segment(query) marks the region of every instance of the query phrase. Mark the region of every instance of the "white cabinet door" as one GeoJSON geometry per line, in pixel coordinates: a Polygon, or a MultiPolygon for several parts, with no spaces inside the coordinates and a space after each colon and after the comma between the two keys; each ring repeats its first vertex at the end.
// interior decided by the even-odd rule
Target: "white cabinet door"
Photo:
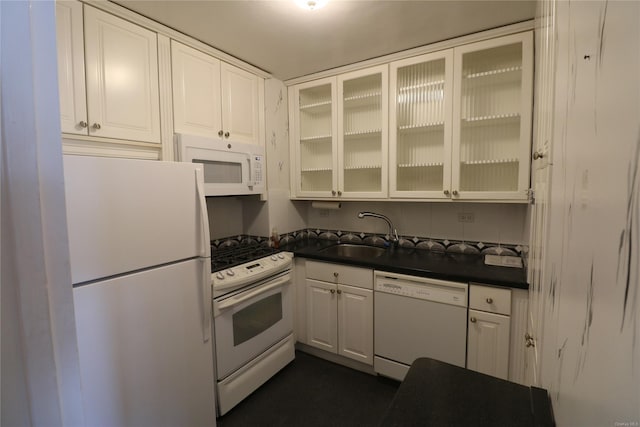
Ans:
{"type": "Polygon", "coordinates": [[[333,353],[337,353],[337,320],[336,285],[309,279],[307,279],[306,298],[307,302],[306,306],[307,328],[307,344],[333,353]]]}
{"type": "Polygon", "coordinates": [[[335,198],[338,194],[337,143],[337,110],[335,102],[337,96],[335,76],[298,85],[292,88],[290,92],[290,122],[292,126],[290,134],[291,141],[292,171],[292,192],[295,196],[300,197],[335,198]]]}
{"type": "Polygon", "coordinates": [[[454,49],[454,100],[452,168],[452,198],[457,199],[503,199],[524,200],[528,198],[531,142],[533,67],[533,41],[532,32],[526,32],[462,46],[454,49]]]}
{"type": "Polygon", "coordinates": [[[157,40],[156,34],[141,27],[85,5],[85,41],[87,84],[87,102],[89,114],[89,135],[157,143],[160,143],[160,136],[157,40]]]}
{"type": "Polygon", "coordinates": [[[338,285],[337,294],[338,292],[338,354],[371,365],[373,362],[373,291],[345,285],[338,285]]]}
{"type": "Polygon", "coordinates": [[[221,120],[220,87],[220,77],[221,61],[211,56],[172,40],[171,44],[174,127],[175,132],[215,138],[222,137],[223,129],[221,120]]]}
{"type": "Polygon", "coordinates": [[[394,62],[390,64],[391,75],[390,90],[391,96],[389,165],[390,196],[401,198],[428,198],[437,199],[450,197],[451,183],[452,102],[453,90],[453,50],[446,50],[394,62]]]}
{"type": "Polygon", "coordinates": [[[338,169],[339,173],[338,194],[344,197],[365,198],[385,198],[388,193],[388,65],[379,66],[341,75],[337,78],[338,96],[338,169]]]}
{"type": "Polygon", "coordinates": [[[61,130],[65,133],[87,135],[87,119],[84,56],[82,3],[75,1],[56,1],[56,25],[58,68],[58,75],[61,121],[61,130]]]}
{"type": "Polygon", "coordinates": [[[259,92],[258,77],[234,66],[222,62],[220,74],[221,78],[220,82],[222,97],[222,118],[224,137],[234,141],[258,144],[260,143],[260,122],[259,118],[260,108],[258,96],[259,92]]]}
{"type": "Polygon", "coordinates": [[[468,337],[467,360],[467,368],[476,371],[504,379],[508,379],[509,360],[510,317],[506,316],[469,309],[468,337]]]}

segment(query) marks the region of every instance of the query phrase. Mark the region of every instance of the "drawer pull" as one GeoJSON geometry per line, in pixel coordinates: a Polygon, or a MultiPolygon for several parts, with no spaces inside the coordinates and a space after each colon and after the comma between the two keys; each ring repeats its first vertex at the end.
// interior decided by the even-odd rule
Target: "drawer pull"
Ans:
{"type": "Polygon", "coordinates": [[[493,299],[489,297],[490,298],[486,298],[486,302],[489,304],[492,304],[493,303],[493,299]]]}

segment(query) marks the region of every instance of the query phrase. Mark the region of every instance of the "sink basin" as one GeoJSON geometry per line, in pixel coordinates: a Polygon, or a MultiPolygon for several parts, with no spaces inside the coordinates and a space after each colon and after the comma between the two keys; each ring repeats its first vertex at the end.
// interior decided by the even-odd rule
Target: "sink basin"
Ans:
{"type": "Polygon", "coordinates": [[[318,251],[327,254],[346,257],[369,258],[378,257],[385,253],[386,249],[379,247],[354,244],[348,244],[339,244],[322,249],[318,251]]]}

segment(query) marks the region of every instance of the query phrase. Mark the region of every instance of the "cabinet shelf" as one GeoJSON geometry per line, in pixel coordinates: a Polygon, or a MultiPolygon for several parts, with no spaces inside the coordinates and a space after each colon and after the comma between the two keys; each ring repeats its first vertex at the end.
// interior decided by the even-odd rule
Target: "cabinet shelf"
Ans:
{"type": "Polygon", "coordinates": [[[444,85],[445,81],[446,80],[435,80],[437,81],[426,82],[407,86],[399,87],[398,90],[399,93],[406,92],[414,91],[418,89],[432,88],[435,87],[444,85]]]}
{"type": "Polygon", "coordinates": [[[380,169],[383,167],[379,164],[376,165],[358,165],[346,166],[345,165],[344,170],[359,170],[376,169],[380,169]]]}
{"type": "Polygon", "coordinates": [[[433,130],[438,130],[444,126],[444,121],[439,122],[425,123],[420,124],[402,125],[398,127],[398,131],[405,133],[414,132],[419,132],[433,130]]]}
{"type": "Polygon", "coordinates": [[[369,93],[360,95],[348,96],[344,98],[344,102],[347,103],[355,102],[368,101],[375,100],[381,96],[381,92],[371,92],[373,93],[369,93]]]}
{"type": "Polygon", "coordinates": [[[518,72],[522,71],[522,66],[513,66],[515,67],[510,67],[499,69],[486,71],[482,72],[472,73],[465,76],[466,79],[472,79],[485,77],[492,76],[509,73],[518,72]]]}
{"type": "Polygon", "coordinates": [[[413,168],[434,167],[440,167],[444,166],[444,162],[431,162],[427,163],[408,163],[398,164],[397,167],[400,168],[413,168]]]}
{"type": "Polygon", "coordinates": [[[299,110],[300,108],[300,111],[310,112],[314,112],[329,111],[331,110],[332,101],[328,100],[330,101],[323,101],[304,105],[300,105],[299,110]]]}
{"type": "Polygon", "coordinates": [[[373,130],[352,131],[345,132],[344,136],[347,137],[353,138],[370,136],[373,135],[379,134],[383,131],[380,129],[371,129],[373,130]]]}
{"type": "Polygon", "coordinates": [[[491,115],[483,116],[468,117],[462,119],[463,124],[469,126],[473,125],[490,124],[493,122],[503,122],[512,121],[517,122],[520,118],[520,113],[510,113],[508,114],[491,115]]]}
{"type": "Polygon", "coordinates": [[[329,172],[328,171],[334,170],[330,167],[327,167],[323,168],[305,168],[301,169],[301,172],[306,173],[329,172]]]}
{"type": "Polygon", "coordinates": [[[331,135],[319,135],[317,136],[301,137],[299,142],[321,142],[328,141],[330,142],[332,137],[331,135]]]}
{"type": "Polygon", "coordinates": [[[518,163],[520,159],[514,158],[507,158],[505,159],[499,159],[477,160],[465,160],[461,161],[461,165],[492,165],[501,164],[518,163]]]}

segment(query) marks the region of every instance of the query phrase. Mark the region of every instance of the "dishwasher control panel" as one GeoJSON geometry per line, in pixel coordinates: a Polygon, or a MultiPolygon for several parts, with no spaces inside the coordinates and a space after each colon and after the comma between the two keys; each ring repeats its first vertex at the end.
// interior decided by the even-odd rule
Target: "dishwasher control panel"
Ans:
{"type": "Polygon", "coordinates": [[[389,273],[380,272],[376,272],[375,281],[375,291],[407,297],[466,307],[467,305],[468,285],[465,283],[454,282],[389,273]]]}

